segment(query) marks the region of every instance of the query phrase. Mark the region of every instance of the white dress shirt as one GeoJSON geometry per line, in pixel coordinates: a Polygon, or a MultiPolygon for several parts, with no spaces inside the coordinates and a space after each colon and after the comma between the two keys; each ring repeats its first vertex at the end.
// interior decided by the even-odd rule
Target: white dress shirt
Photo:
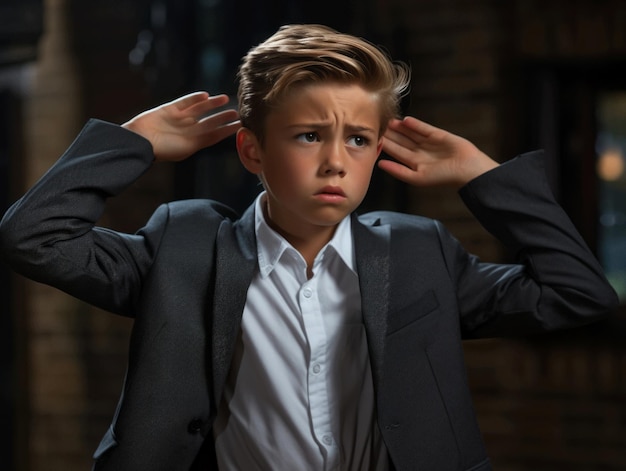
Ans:
{"type": "Polygon", "coordinates": [[[259,268],[249,288],[235,355],[214,429],[219,470],[331,470],[354,471],[387,469],[387,454],[376,424],[372,379],[365,332],[361,317],[360,293],[349,216],[340,223],[332,239],[315,258],[312,277],[308,280],[306,263],[301,255],[265,222],[262,207],[264,197],[262,193],[255,202],[255,223],[259,268]]]}

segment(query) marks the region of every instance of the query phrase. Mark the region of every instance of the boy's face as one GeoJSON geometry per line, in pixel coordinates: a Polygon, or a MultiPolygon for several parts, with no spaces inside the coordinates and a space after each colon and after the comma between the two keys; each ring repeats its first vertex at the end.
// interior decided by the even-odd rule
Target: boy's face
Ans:
{"type": "Polygon", "coordinates": [[[247,129],[240,130],[237,140],[240,157],[247,169],[260,176],[267,192],[267,215],[272,225],[284,235],[303,237],[331,230],[360,204],[366,194],[374,166],[382,147],[382,138],[379,134],[380,124],[379,106],[375,95],[356,85],[329,83],[302,86],[292,91],[266,118],[264,145],[247,129]]]}

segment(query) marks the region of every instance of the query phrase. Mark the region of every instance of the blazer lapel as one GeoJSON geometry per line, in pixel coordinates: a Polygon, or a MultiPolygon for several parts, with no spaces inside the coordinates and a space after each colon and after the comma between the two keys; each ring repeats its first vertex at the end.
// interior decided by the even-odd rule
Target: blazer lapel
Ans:
{"type": "MultiPolygon", "coordinates": [[[[254,210],[252,205],[238,222],[234,224],[228,220],[223,221],[218,231],[216,255],[216,268],[212,323],[212,339],[213,389],[215,400],[219,402],[229,370],[234,347],[239,330],[247,292],[257,265],[256,244],[254,233],[254,210]]],[[[389,259],[390,225],[381,225],[378,219],[366,226],[353,216],[352,221],[357,269],[361,294],[363,320],[366,332],[374,381],[376,385],[381,384],[385,337],[387,326],[389,282],[389,259]]]]}
{"type": "Polygon", "coordinates": [[[252,279],[257,262],[255,237],[254,232],[254,204],[246,210],[241,220],[233,224],[231,220],[223,220],[218,231],[216,255],[214,296],[212,322],[212,342],[211,347],[213,371],[213,390],[216,403],[219,404],[226,378],[228,374],[246,300],[246,294],[252,279]]]}
{"type": "Polygon", "coordinates": [[[361,293],[362,312],[367,338],[374,384],[380,386],[382,378],[385,338],[387,326],[390,265],[389,261],[390,225],[380,225],[380,219],[375,220],[371,225],[364,225],[353,215],[352,224],[355,247],[356,262],[361,293]]]}

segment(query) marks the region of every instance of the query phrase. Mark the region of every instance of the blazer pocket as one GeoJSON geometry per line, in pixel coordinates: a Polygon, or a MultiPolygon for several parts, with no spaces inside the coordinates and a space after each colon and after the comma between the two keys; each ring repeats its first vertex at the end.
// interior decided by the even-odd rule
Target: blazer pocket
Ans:
{"type": "Polygon", "coordinates": [[[387,335],[390,335],[429,315],[439,307],[439,303],[433,290],[429,290],[420,298],[415,302],[390,315],[388,322],[387,335]]]}

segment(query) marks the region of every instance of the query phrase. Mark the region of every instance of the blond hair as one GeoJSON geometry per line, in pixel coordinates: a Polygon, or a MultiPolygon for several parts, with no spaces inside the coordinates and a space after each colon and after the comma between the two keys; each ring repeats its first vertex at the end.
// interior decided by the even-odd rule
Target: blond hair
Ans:
{"type": "Polygon", "coordinates": [[[263,140],[265,119],[272,108],[278,105],[283,97],[294,87],[323,82],[354,83],[378,95],[381,118],[381,134],[385,131],[388,121],[399,114],[399,100],[408,89],[410,78],[409,68],[405,64],[393,62],[386,53],[366,40],[319,25],[288,25],[282,27],[273,35],[247,53],[242,60],[238,73],[239,84],[238,95],[240,118],[243,126],[251,130],[259,139],[263,140]]]}

